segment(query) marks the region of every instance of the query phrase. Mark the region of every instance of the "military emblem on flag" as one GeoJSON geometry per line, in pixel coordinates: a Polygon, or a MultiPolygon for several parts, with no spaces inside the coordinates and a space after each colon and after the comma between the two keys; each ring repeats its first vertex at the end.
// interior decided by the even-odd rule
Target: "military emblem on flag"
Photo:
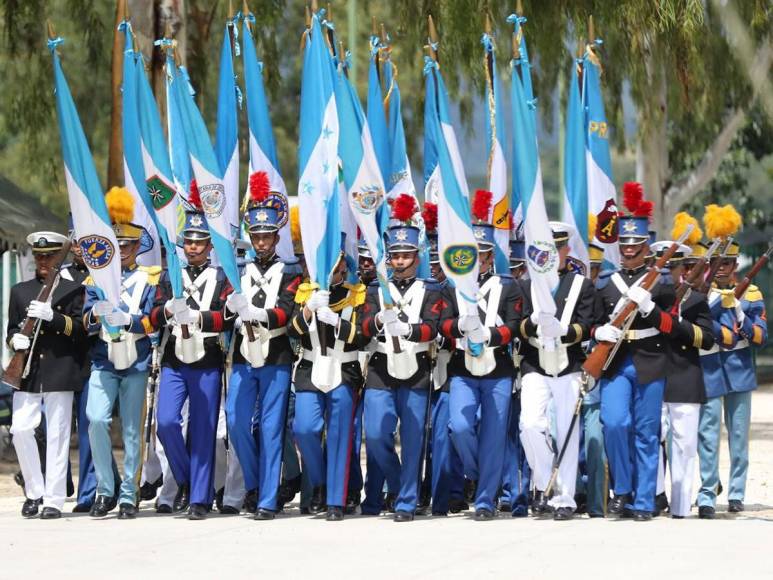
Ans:
{"type": "Polygon", "coordinates": [[[162,178],[157,175],[154,175],[146,180],[146,185],[151,198],[152,203],[155,210],[160,210],[167,206],[174,198],[176,191],[165,182],[162,178]]]}
{"type": "Polygon", "coordinates": [[[477,262],[477,247],[469,245],[451,245],[444,250],[443,255],[443,264],[456,275],[465,275],[472,272],[477,262]]]}

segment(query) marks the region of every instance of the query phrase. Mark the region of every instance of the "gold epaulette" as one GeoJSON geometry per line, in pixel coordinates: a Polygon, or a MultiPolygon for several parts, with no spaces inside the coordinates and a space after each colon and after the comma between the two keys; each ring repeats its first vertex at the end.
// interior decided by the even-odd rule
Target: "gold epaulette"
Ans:
{"type": "Polygon", "coordinates": [[[761,301],[763,300],[763,296],[761,290],[756,285],[750,284],[742,298],[750,302],[761,301]]]}
{"type": "Polygon", "coordinates": [[[149,285],[153,286],[158,285],[162,269],[160,266],[139,266],[138,268],[139,270],[147,273],[148,277],[147,281],[149,285]]]}
{"type": "Polygon", "coordinates": [[[299,286],[296,292],[294,300],[297,304],[304,304],[308,301],[312,294],[319,286],[316,283],[304,282],[299,285],[299,286]]]}
{"type": "Polygon", "coordinates": [[[84,280],[82,283],[82,285],[87,286],[94,286],[94,282],[92,276],[89,274],[84,280]]]}
{"type": "Polygon", "coordinates": [[[367,292],[367,288],[364,284],[360,283],[353,284],[345,284],[345,286],[349,291],[348,297],[350,302],[351,306],[356,307],[364,304],[366,298],[367,292]]]}

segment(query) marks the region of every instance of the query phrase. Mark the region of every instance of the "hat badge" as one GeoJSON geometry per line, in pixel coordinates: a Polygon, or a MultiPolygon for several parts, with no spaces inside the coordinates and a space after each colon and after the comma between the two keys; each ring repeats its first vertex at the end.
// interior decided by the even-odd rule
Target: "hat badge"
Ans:
{"type": "Polygon", "coordinates": [[[399,241],[404,241],[408,239],[408,233],[405,229],[401,229],[397,231],[395,235],[395,239],[399,241]]]}
{"type": "Polygon", "coordinates": [[[190,222],[191,226],[196,227],[202,226],[203,222],[201,216],[197,215],[195,215],[191,217],[190,222]]]}
{"type": "Polygon", "coordinates": [[[636,224],[632,221],[626,221],[623,225],[623,227],[624,231],[628,233],[635,232],[637,228],[636,229],[636,224]]]}
{"type": "Polygon", "coordinates": [[[256,221],[260,222],[264,222],[268,221],[268,213],[264,211],[260,211],[255,214],[255,217],[256,221]]]}

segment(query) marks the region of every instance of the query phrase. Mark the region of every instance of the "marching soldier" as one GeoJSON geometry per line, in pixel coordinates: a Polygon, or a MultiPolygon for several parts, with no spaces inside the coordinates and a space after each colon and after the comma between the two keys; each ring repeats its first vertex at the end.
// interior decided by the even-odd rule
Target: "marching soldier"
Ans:
{"type": "MultiPolygon", "coordinates": [[[[740,249],[737,243],[731,243],[724,256],[711,259],[721,261],[708,299],[713,321],[715,345],[701,356],[707,399],[700,412],[698,449],[701,479],[701,485],[698,496],[699,518],[714,519],[717,490],[719,486],[719,444],[722,412],[724,407],[724,421],[727,428],[730,453],[730,475],[728,495],[728,512],[735,513],[743,511],[748,462],[748,451],[752,393],[757,387],[752,348],[762,347],[767,339],[766,313],[762,294],[757,286],[750,285],[740,300],[735,298],[736,274],[740,249]]],[[[709,226],[712,213],[718,221],[728,219],[724,209],[709,205],[705,219],[708,236],[713,237],[709,226]]],[[[740,217],[733,211],[732,219],[740,224],[740,217]]]]}
{"type": "Polygon", "coordinates": [[[136,481],[141,465],[141,424],[151,357],[151,342],[149,336],[153,331],[149,318],[156,284],[160,275],[160,268],[138,266],[136,260],[138,254],[146,248],[147,231],[133,223],[134,201],[127,189],[113,188],[107,193],[106,202],[113,222],[120,251],[122,271],[122,299],[118,308],[100,298],[96,288],[87,284],[84,311],[84,323],[88,332],[98,336],[91,350],[92,370],[88,388],[87,415],[89,422],[89,434],[97,480],[97,498],[90,511],[92,517],[103,517],[119,504],[119,519],[135,518],[137,497],[136,481]],[[119,495],[115,496],[115,482],[110,431],[113,409],[118,399],[124,448],[124,472],[119,495]],[[102,324],[103,320],[118,330],[118,338],[112,338],[102,324]]]}
{"type": "Polygon", "coordinates": [[[589,334],[594,321],[595,295],[591,281],[568,268],[569,242],[572,226],[558,222],[549,222],[559,257],[559,284],[554,294],[557,309],[554,317],[536,312],[531,301],[530,281],[523,281],[524,308],[523,319],[519,328],[522,345],[521,371],[522,375],[520,428],[524,449],[533,473],[535,492],[532,508],[533,515],[541,516],[552,512],[555,520],[567,520],[572,518],[576,507],[574,496],[576,482],[579,450],[579,429],[569,429],[581,388],[581,366],[586,357],[581,343],[589,334]],[[549,409],[551,405],[554,413],[558,449],[569,438],[567,450],[560,466],[552,497],[547,497],[546,493],[552,470],[554,452],[550,444],[549,409]],[[547,349],[545,341],[554,341],[553,351],[547,349]]]}
{"type": "Polygon", "coordinates": [[[213,475],[217,421],[219,413],[222,371],[224,356],[219,336],[232,325],[232,319],[226,320],[224,309],[226,299],[232,290],[222,269],[209,265],[209,255],[212,249],[210,233],[195,189],[190,199],[194,209],[187,211],[182,236],[187,266],[182,270],[183,298],[174,299],[168,273],[163,276],[155,294],[155,304],[150,316],[152,326],[163,331],[161,343],[161,369],[157,408],[157,433],[178,486],[177,498],[173,506],[179,512],[189,507],[188,518],[194,520],[204,519],[213,502],[213,475]],[[187,443],[182,431],[182,410],[188,400],[187,443]]]}
{"type": "MultiPolygon", "coordinates": [[[[392,225],[387,232],[387,248],[392,269],[392,277],[389,286],[394,307],[387,309],[381,289],[375,283],[369,287],[363,317],[363,335],[377,340],[376,349],[369,362],[366,380],[364,417],[367,452],[385,475],[389,491],[395,493],[395,522],[412,521],[417,506],[421,457],[428,399],[430,364],[428,350],[437,333],[437,325],[445,305],[434,285],[416,277],[418,264],[419,229],[410,225],[392,225]],[[395,452],[395,435],[398,419],[400,423],[401,458],[395,452]]],[[[411,215],[392,216],[403,224],[411,219],[411,215]]]]}
{"type": "Polygon", "coordinates": [[[313,491],[309,508],[311,513],[320,513],[326,509],[328,522],[343,520],[346,503],[353,421],[358,391],[363,385],[363,377],[359,362],[359,348],[363,342],[360,327],[362,306],[365,301],[366,287],[362,284],[349,284],[345,282],[347,269],[343,253],[334,270],[329,291],[314,290],[310,284],[302,284],[297,292],[289,329],[290,335],[300,339],[303,351],[294,376],[296,396],[293,430],[313,491]]]}
{"type": "Polygon", "coordinates": [[[645,261],[649,253],[648,221],[652,210],[652,203],[642,200],[641,185],[627,182],[624,187],[624,204],[628,212],[619,217],[620,235],[621,270],[613,274],[606,286],[597,293],[601,318],[593,335],[598,341],[621,342],[620,348],[601,379],[601,418],[604,429],[604,436],[615,496],[609,503],[608,514],[631,516],[637,521],[649,521],[655,508],[661,410],[666,375],[669,369],[669,340],[661,334],[671,332],[673,320],[668,313],[674,302],[673,288],[659,282],[648,291],[637,284],[647,273],[645,261]],[[625,334],[609,323],[617,309],[627,298],[638,305],[633,322],[625,334]]]}
{"type": "Polygon", "coordinates": [[[35,278],[11,287],[8,317],[7,337],[14,351],[27,351],[27,362],[20,389],[14,393],[11,431],[24,481],[26,499],[21,512],[24,517],[36,517],[42,505],[41,519],[59,518],[65,502],[73,396],[83,388],[82,368],[85,363],[85,335],[81,318],[84,294],[81,283],[58,274],[52,294],[47,301],[39,301],[37,297],[49,272],[57,267],[56,258],[68,238],[55,232],[34,232],[27,237],[35,262],[35,278]],[[42,472],[40,455],[34,432],[41,422],[43,406],[46,420],[45,477],[42,472]],[[37,320],[35,334],[30,338],[19,331],[27,317],[37,320]]]}
{"type": "Polygon", "coordinates": [[[472,207],[480,207],[473,229],[478,242],[480,262],[478,313],[464,315],[460,306],[462,299],[455,290],[446,294],[450,303],[447,315],[442,318],[441,329],[444,337],[455,340],[455,350],[451,358],[448,370],[450,386],[449,411],[451,438],[462,460],[465,475],[476,487],[474,496],[476,521],[493,520],[496,512],[496,497],[501,482],[505,457],[506,435],[513,381],[515,376],[509,347],[521,321],[523,301],[519,286],[511,279],[494,274],[494,227],[484,221],[489,212],[475,201],[472,207]]]}
{"type": "Polygon", "coordinates": [[[293,353],[287,334],[287,324],[292,310],[295,293],[301,281],[301,268],[296,264],[286,264],[279,259],[276,252],[281,222],[284,218],[268,200],[268,187],[253,187],[259,180],[251,179],[250,199],[245,218],[255,256],[254,260],[246,264],[241,280],[243,294],[231,293],[226,305],[231,314],[238,314],[233,357],[233,367],[226,404],[228,432],[242,468],[248,496],[245,501],[249,504],[257,493],[255,520],[273,520],[278,509],[277,496],[281,478],[281,468],[293,353]],[[260,450],[252,433],[253,419],[257,408],[260,450]]]}

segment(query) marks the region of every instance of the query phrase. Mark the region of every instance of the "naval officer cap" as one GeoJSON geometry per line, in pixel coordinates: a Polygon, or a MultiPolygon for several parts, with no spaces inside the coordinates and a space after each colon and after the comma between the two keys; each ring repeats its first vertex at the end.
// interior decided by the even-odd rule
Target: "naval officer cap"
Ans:
{"type": "Polygon", "coordinates": [[[66,236],[55,232],[47,231],[42,231],[29,234],[26,239],[34,254],[40,254],[53,253],[59,251],[68,240],[66,236]]]}

